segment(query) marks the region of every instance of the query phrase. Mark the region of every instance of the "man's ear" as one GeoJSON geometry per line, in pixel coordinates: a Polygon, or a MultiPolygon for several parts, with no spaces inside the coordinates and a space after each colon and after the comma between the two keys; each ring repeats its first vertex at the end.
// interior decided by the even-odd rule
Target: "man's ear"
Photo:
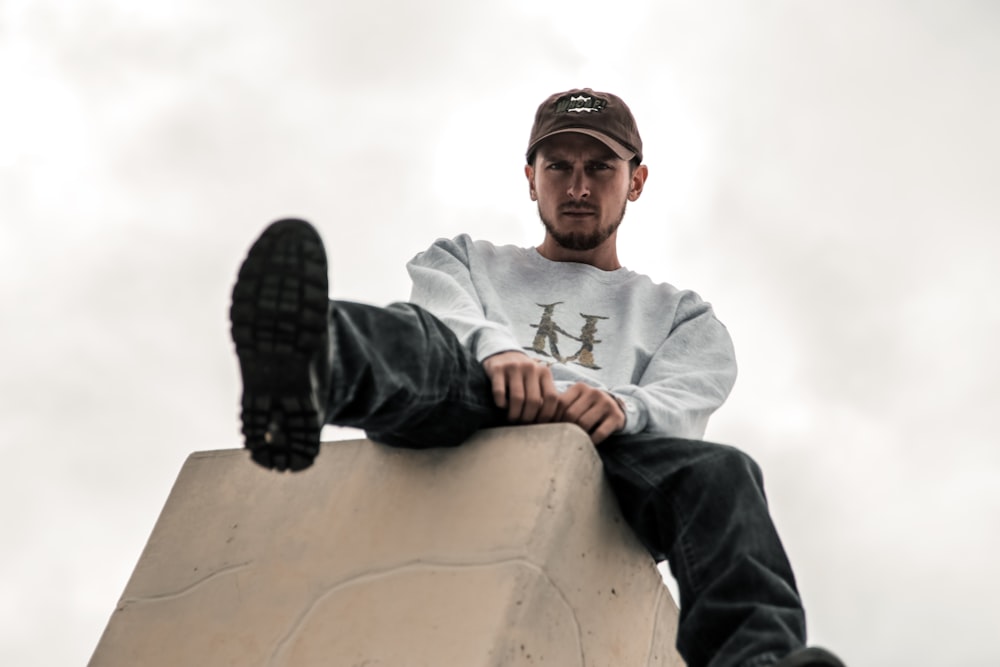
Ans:
{"type": "Polygon", "coordinates": [[[534,170],[532,165],[529,164],[525,166],[525,175],[527,179],[529,186],[529,194],[532,201],[537,201],[537,195],[535,187],[534,178],[534,170]]]}
{"type": "Polygon", "coordinates": [[[644,184],[648,176],[648,168],[644,165],[639,165],[634,171],[631,177],[631,185],[628,197],[629,201],[636,201],[640,196],[644,186],[644,184]]]}

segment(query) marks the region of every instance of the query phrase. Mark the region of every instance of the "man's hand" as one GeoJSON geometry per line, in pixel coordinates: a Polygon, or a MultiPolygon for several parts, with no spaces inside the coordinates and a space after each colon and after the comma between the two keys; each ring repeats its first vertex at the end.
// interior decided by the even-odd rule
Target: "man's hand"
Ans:
{"type": "Polygon", "coordinates": [[[560,395],[556,390],[549,367],[519,351],[506,351],[489,357],[483,361],[483,367],[491,381],[494,400],[497,406],[507,410],[509,420],[513,423],[536,423],[559,422],[575,423],[586,431],[596,446],[625,425],[625,415],[618,401],[610,393],[583,383],[576,383],[560,395]]]}
{"type": "Polygon", "coordinates": [[[559,395],[558,406],[554,421],[575,423],[586,431],[595,445],[599,444],[612,434],[625,426],[626,418],[622,407],[610,393],[583,383],[576,383],[559,395]]]}
{"type": "Polygon", "coordinates": [[[553,421],[559,404],[559,395],[555,387],[549,367],[518,351],[507,351],[490,356],[483,361],[483,367],[492,383],[493,397],[497,406],[508,410],[508,419],[515,423],[543,423],[553,421]]]}

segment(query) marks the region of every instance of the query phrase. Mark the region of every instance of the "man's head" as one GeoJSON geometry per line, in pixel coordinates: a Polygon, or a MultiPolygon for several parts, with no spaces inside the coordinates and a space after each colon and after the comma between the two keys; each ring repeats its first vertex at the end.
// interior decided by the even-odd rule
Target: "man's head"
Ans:
{"type": "Polygon", "coordinates": [[[527,152],[528,164],[525,168],[531,199],[538,202],[539,213],[546,230],[546,237],[539,249],[547,258],[586,262],[605,268],[618,268],[615,244],[617,229],[623,218],[627,201],[635,201],[641,193],[648,171],[641,163],[641,140],[632,114],[620,99],[612,95],[584,89],[553,95],[540,106],[536,115],[527,152]]]}

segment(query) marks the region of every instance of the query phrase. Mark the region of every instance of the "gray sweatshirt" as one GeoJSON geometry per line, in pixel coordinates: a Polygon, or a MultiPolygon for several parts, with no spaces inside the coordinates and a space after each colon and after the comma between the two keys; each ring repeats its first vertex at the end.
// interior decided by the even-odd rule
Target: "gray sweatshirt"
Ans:
{"type": "Polygon", "coordinates": [[[645,432],[695,439],[703,438],[708,418],[727,398],[737,375],[732,342],[726,328],[716,319],[710,305],[693,292],[652,282],[648,277],[622,268],[609,272],[584,264],[546,260],[533,248],[494,245],[462,235],[453,239],[440,239],[406,265],[413,282],[411,300],[444,321],[479,361],[503,351],[517,350],[549,364],[559,391],[579,381],[609,391],[625,405],[626,423],[621,433],[645,432]]]}

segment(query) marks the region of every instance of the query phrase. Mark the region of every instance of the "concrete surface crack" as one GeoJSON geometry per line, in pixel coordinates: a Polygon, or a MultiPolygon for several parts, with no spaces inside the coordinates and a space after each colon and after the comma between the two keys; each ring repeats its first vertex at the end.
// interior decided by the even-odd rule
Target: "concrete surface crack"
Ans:
{"type": "Polygon", "coordinates": [[[446,568],[465,569],[484,568],[510,564],[519,565],[535,571],[555,590],[573,621],[580,666],[584,665],[582,630],[575,611],[563,591],[552,579],[544,568],[522,556],[512,556],[474,562],[457,562],[444,559],[438,560],[418,559],[386,567],[365,571],[329,585],[311,601],[276,645],[268,664],[274,666],[282,664],[284,653],[317,607],[330,596],[348,587],[368,583],[406,572],[446,568]]]}
{"type": "Polygon", "coordinates": [[[159,594],[131,598],[127,597],[122,599],[119,603],[118,609],[121,610],[138,603],[144,603],[175,599],[186,595],[198,588],[211,581],[220,577],[232,574],[247,568],[253,561],[246,562],[237,564],[222,568],[211,573],[178,590],[159,594]]]}

